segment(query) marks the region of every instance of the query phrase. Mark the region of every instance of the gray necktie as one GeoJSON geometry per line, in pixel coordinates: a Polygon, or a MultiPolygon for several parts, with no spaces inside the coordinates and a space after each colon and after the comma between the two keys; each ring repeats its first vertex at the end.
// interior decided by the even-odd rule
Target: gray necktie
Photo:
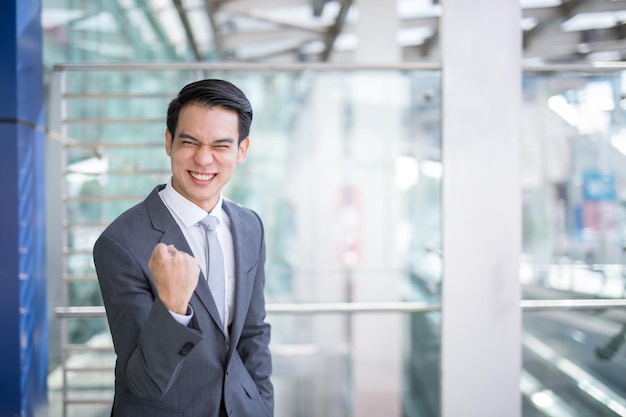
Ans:
{"type": "Polygon", "coordinates": [[[217,232],[216,228],[218,223],[217,217],[209,215],[199,222],[205,227],[206,231],[207,251],[206,250],[207,266],[207,277],[210,290],[212,294],[223,324],[225,319],[224,301],[225,299],[225,272],[223,255],[220,243],[217,236],[217,232]]]}

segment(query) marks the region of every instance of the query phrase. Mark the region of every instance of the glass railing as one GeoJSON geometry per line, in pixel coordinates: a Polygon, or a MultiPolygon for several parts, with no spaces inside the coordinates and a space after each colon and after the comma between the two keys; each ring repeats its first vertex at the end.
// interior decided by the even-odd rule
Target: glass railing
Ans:
{"type": "MultiPolygon", "coordinates": [[[[523,133],[522,146],[523,255],[520,275],[524,300],[578,299],[582,302],[622,302],[626,294],[626,193],[626,66],[622,64],[606,64],[593,67],[575,67],[569,66],[526,68],[524,79],[523,133]]],[[[525,416],[626,416],[626,347],[624,343],[626,316],[625,309],[603,309],[586,311],[579,309],[528,313],[523,315],[523,368],[521,383],[525,416]]]]}

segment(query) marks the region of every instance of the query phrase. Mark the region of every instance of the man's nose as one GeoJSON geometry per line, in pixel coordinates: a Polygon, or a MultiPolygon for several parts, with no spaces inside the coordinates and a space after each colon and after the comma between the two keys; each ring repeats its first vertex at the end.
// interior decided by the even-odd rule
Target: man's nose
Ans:
{"type": "Polygon", "coordinates": [[[198,146],[198,147],[195,154],[195,159],[197,163],[202,164],[208,164],[212,162],[213,160],[213,153],[211,147],[208,145],[202,144],[198,146]]]}

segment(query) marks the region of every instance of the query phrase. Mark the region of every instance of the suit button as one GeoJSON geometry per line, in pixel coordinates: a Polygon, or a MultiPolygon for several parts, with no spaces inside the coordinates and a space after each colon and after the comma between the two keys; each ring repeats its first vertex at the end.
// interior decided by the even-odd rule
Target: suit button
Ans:
{"type": "Polygon", "coordinates": [[[178,353],[182,356],[186,356],[191,350],[194,346],[194,343],[190,342],[186,342],[178,353]]]}

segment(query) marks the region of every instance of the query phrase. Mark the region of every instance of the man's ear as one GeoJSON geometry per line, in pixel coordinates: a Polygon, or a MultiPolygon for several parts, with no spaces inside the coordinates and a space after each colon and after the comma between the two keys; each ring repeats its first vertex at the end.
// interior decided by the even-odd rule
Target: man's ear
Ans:
{"type": "Polygon", "coordinates": [[[171,156],[171,152],[172,148],[173,140],[171,133],[170,133],[169,129],[166,128],[165,131],[165,146],[166,152],[168,156],[171,156]]]}
{"type": "Polygon", "coordinates": [[[241,163],[245,161],[249,144],[250,142],[249,137],[247,137],[241,141],[238,147],[238,150],[237,163],[241,163]]]}

